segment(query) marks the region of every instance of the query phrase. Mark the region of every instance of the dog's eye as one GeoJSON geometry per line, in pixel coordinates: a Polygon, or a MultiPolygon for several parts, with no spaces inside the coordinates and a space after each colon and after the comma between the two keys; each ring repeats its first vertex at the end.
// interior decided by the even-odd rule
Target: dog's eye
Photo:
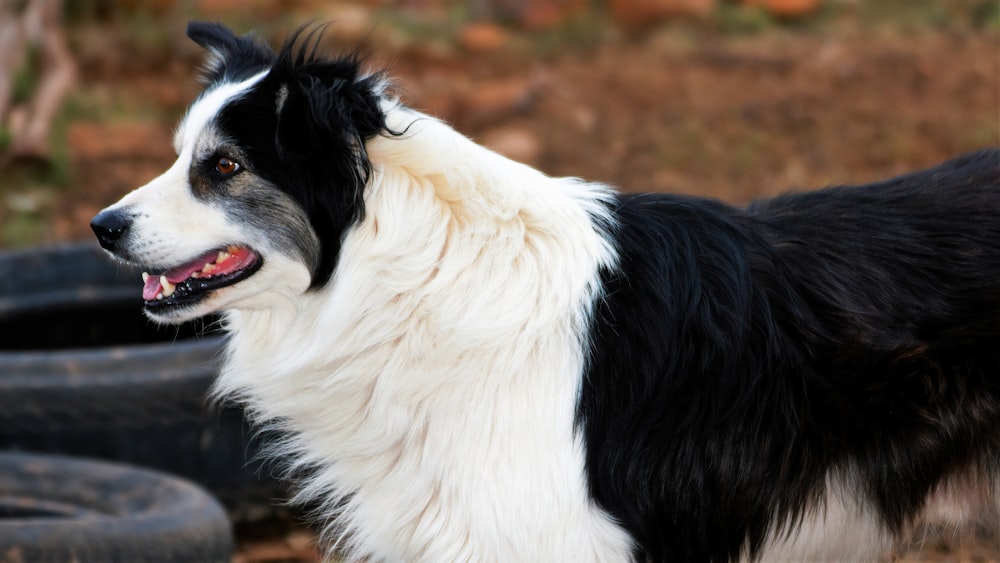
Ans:
{"type": "Polygon", "coordinates": [[[215,171],[222,176],[232,176],[241,169],[241,165],[237,162],[227,157],[220,157],[215,164],[215,171]]]}

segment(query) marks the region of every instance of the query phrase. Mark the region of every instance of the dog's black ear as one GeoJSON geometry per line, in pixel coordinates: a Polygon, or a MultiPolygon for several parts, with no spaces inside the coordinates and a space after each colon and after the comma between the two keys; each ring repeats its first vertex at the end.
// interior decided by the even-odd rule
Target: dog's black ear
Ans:
{"type": "Polygon", "coordinates": [[[366,140],[385,131],[385,118],[381,105],[383,77],[377,74],[363,74],[358,56],[353,54],[337,58],[325,58],[316,54],[325,26],[313,27],[303,26],[290,37],[278,56],[270,75],[279,85],[276,97],[277,118],[276,147],[281,158],[293,160],[308,159],[320,150],[327,155],[341,147],[355,152],[362,149],[366,140]]]}
{"type": "Polygon", "coordinates": [[[319,151],[329,154],[330,149],[340,147],[358,149],[367,139],[385,131],[384,115],[380,106],[380,86],[378,77],[359,77],[355,68],[345,68],[349,64],[342,61],[329,61],[294,75],[279,88],[276,101],[278,121],[276,135],[276,147],[281,158],[295,160],[309,158],[319,151]]]}
{"type": "Polygon", "coordinates": [[[209,52],[205,70],[205,81],[210,84],[226,78],[235,79],[247,77],[271,65],[277,55],[270,47],[249,34],[238,36],[223,24],[193,21],[188,23],[187,36],[209,52]]]}

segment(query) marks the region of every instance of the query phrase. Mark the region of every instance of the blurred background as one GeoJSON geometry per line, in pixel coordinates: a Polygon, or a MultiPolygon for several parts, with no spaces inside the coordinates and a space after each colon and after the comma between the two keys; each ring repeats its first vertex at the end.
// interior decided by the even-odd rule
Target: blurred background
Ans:
{"type": "Polygon", "coordinates": [[[975,148],[1000,144],[1000,3],[996,0],[473,0],[466,3],[444,0],[333,2],[317,0],[0,0],[0,249],[89,237],[87,222],[96,211],[160,173],[172,160],[170,133],[198,88],[199,49],[183,36],[187,19],[216,20],[276,43],[306,21],[334,22],[326,38],[331,50],[362,48],[373,65],[389,68],[406,103],[447,120],[478,141],[554,175],[572,175],[611,183],[629,191],[672,191],[703,194],[738,203],[782,191],[873,180],[931,164],[975,148]]]}
{"type": "MultiPolygon", "coordinates": [[[[571,175],[613,184],[626,191],[667,191],[706,195],[739,204],[789,190],[871,181],[931,165],[969,150],[1000,144],[1000,0],[474,0],[464,3],[442,0],[332,2],[316,0],[0,0],[0,250],[89,238],[88,220],[101,208],[162,172],[172,161],[171,132],[199,88],[197,73],[203,53],[183,35],[188,19],[216,20],[276,44],[304,22],[334,22],[324,40],[332,52],[360,48],[372,66],[388,68],[405,103],[440,117],[479,142],[553,175],[571,175]]],[[[285,528],[241,530],[238,561],[315,560],[310,530],[291,525],[285,528]]],[[[995,554],[974,547],[958,558],[995,559],[995,554]]],[[[957,560],[946,542],[923,552],[957,560]]]]}

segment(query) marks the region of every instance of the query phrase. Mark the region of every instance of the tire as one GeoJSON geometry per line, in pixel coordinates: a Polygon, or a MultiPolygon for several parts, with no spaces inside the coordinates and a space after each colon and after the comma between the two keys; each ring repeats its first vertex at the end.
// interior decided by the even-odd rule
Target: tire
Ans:
{"type": "Polygon", "coordinates": [[[219,369],[219,356],[224,340],[211,321],[190,323],[177,327],[159,327],[142,316],[141,283],[138,271],[113,263],[95,245],[83,244],[0,253],[0,449],[64,454],[124,462],[155,468],[193,480],[219,496],[237,520],[254,520],[272,516],[271,499],[286,495],[282,485],[265,474],[257,457],[259,444],[241,410],[216,408],[206,402],[207,392],[219,369]]]}
{"type": "Polygon", "coordinates": [[[80,562],[229,562],[233,551],[232,531],[223,509],[207,492],[189,482],[161,473],[114,463],[89,461],[59,456],[0,453],[0,561],[13,563],[21,561],[36,563],[73,561],[80,562]]]}

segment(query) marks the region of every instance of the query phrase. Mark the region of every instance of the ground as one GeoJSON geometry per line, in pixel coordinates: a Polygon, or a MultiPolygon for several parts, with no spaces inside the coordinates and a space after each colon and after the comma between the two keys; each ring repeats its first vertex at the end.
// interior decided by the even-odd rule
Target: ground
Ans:
{"type": "MultiPolygon", "coordinates": [[[[256,5],[232,24],[242,31],[263,25],[263,36],[275,40],[308,19],[333,20],[331,48],[353,46],[363,40],[371,63],[388,69],[404,102],[449,121],[475,139],[553,175],[570,175],[610,183],[626,191],[667,191],[706,195],[738,204],[789,190],[871,181],[931,165],[970,150],[1000,144],[1000,11],[982,11],[986,3],[954,0],[944,12],[924,7],[877,15],[866,0],[844,1],[803,21],[764,20],[724,4],[714,19],[672,21],[638,31],[622,31],[592,15],[538,31],[489,27],[486,41],[451,11],[428,17],[351,5],[317,11],[312,2],[276,15],[256,5]]],[[[91,12],[70,20],[69,35],[79,67],[79,85],[67,104],[50,164],[15,162],[0,178],[0,248],[89,237],[88,220],[98,210],[156,175],[172,162],[171,131],[198,88],[194,75],[201,54],[183,38],[183,13],[174,7],[164,13],[135,11],[114,18],[91,12]]],[[[258,528],[243,535],[239,562],[315,559],[307,533],[265,533],[258,528]]],[[[906,554],[907,560],[996,560],[1000,554],[974,540],[957,549],[954,538],[928,540],[921,555],[906,554]]],[[[203,6],[209,19],[235,20],[203,6]]]]}

